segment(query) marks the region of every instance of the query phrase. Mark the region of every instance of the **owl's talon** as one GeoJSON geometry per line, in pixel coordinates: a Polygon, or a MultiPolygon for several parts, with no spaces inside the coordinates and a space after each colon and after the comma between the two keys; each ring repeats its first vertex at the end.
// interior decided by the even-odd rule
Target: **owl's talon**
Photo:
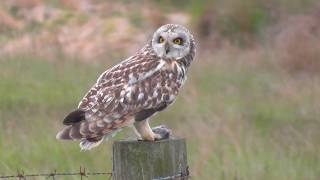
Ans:
{"type": "Polygon", "coordinates": [[[155,137],[155,141],[159,140],[168,139],[170,138],[171,134],[171,130],[166,127],[167,126],[162,125],[152,128],[153,134],[154,132],[156,136],[155,137]]]}

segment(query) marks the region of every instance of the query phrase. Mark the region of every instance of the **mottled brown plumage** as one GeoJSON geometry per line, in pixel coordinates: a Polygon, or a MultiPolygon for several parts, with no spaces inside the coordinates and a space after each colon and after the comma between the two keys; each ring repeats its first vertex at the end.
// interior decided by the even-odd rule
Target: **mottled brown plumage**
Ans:
{"type": "MultiPolygon", "coordinates": [[[[134,124],[142,139],[151,140],[155,140],[157,136],[154,136],[150,130],[147,119],[155,113],[164,109],[169,105],[173,103],[177,96],[179,90],[186,80],[186,74],[189,66],[195,55],[195,46],[193,38],[187,29],[179,25],[168,24],[161,27],[156,32],[152,41],[149,41],[145,47],[129,58],[104,72],[98,79],[96,83],[83,98],[76,110],[72,112],[65,118],[64,123],[66,126],[57,136],[58,139],[81,140],[80,145],[82,149],[87,150],[100,144],[104,138],[108,138],[124,127],[134,124]],[[172,56],[169,49],[163,55],[161,43],[155,42],[158,35],[157,33],[171,33],[166,36],[169,41],[170,35],[175,33],[177,36],[183,33],[185,40],[185,46],[190,48],[186,50],[172,44],[172,56]],[[157,46],[161,46],[159,50],[157,46]],[[142,123],[139,121],[147,121],[142,123]],[[176,54],[184,56],[177,56],[176,54]]],[[[170,42],[164,42],[169,44],[170,42]]]]}

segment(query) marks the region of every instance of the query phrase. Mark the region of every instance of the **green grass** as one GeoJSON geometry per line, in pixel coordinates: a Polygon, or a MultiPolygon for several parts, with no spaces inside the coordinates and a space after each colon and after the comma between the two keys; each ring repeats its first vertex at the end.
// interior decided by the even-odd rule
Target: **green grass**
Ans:
{"type": "Polygon", "coordinates": [[[45,60],[39,59],[35,60],[29,57],[10,57],[6,59],[1,59],[1,68],[0,95],[1,103],[0,108],[1,122],[0,126],[2,130],[0,134],[0,174],[12,174],[18,169],[22,169],[26,172],[49,172],[56,168],[59,171],[78,171],[80,165],[87,167],[87,170],[96,171],[103,171],[111,169],[111,162],[110,158],[111,152],[103,149],[98,149],[94,152],[84,153],[80,152],[77,143],[65,143],[55,140],[55,135],[58,130],[62,128],[61,121],[67,112],[75,108],[77,104],[87,89],[89,89],[102,69],[97,66],[87,66],[74,62],[67,62],[63,61],[56,63],[49,63],[45,60]],[[98,158],[93,154],[99,152],[101,156],[98,158]]]}
{"type": "MultiPolygon", "coordinates": [[[[156,117],[152,124],[164,123],[173,129],[176,135],[186,137],[188,144],[188,155],[192,179],[298,179],[316,179],[320,177],[320,167],[319,112],[318,112],[320,92],[311,90],[320,87],[320,82],[307,79],[302,80],[261,67],[252,68],[227,62],[222,64],[206,63],[195,62],[186,85],[176,103],[168,110],[156,117]],[[295,85],[285,93],[284,89],[288,86],[287,81],[295,85]]],[[[49,172],[55,169],[61,172],[70,171],[78,171],[80,166],[85,166],[88,171],[112,171],[111,158],[112,150],[110,141],[89,152],[81,152],[77,142],[62,142],[55,139],[55,135],[62,127],[61,121],[68,112],[76,107],[78,102],[95,81],[99,74],[112,63],[108,62],[92,65],[74,61],[63,60],[52,62],[39,58],[17,56],[0,59],[0,160],[0,174],[15,174],[17,169],[23,169],[26,173],[49,172]]],[[[126,130],[118,135],[117,139],[133,136],[131,130],[126,130]]]]}

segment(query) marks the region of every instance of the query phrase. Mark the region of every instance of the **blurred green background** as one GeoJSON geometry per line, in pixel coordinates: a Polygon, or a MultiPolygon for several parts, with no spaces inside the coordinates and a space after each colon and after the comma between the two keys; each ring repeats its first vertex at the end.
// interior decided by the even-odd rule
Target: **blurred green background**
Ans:
{"type": "MultiPolygon", "coordinates": [[[[197,44],[197,56],[192,65],[187,82],[176,102],[173,106],[153,119],[153,125],[166,124],[173,130],[175,135],[187,139],[189,163],[192,179],[206,180],[219,179],[245,179],[314,180],[320,178],[320,9],[319,0],[198,0],[155,1],[51,0],[7,0],[0,3],[0,175],[15,174],[18,168],[28,173],[51,172],[55,169],[60,172],[71,171],[78,171],[80,166],[85,166],[88,171],[111,171],[112,142],[107,142],[89,152],[81,152],[77,142],[62,142],[55,139],[56,133],[63,127],[61,122],[65,115],[76,107],[83,96],[103,71],[141,48],[159,26],[166,23],[178,23],[187,26],[194,34],[197,44]]],[[[134,136],[131,129],[127,128],[114,139],[122,139],[134,136]]],[[[92,177],[88,179],[100,179],[92,177]]]]}

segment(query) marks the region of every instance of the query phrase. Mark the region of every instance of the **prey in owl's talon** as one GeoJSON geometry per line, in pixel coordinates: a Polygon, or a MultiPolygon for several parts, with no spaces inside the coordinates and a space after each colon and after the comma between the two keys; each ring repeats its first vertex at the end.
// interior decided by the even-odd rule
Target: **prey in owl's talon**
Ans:
{"type": "Polygon", "coordinates": [[[156,137],[155,136],[155,141],[159,140],[168,139],[169,139],[172,133],[170,129],[169,129],[165,126],[163,125],[162,125],[152,128],[153,133],[155,133],[156,137]]]}

